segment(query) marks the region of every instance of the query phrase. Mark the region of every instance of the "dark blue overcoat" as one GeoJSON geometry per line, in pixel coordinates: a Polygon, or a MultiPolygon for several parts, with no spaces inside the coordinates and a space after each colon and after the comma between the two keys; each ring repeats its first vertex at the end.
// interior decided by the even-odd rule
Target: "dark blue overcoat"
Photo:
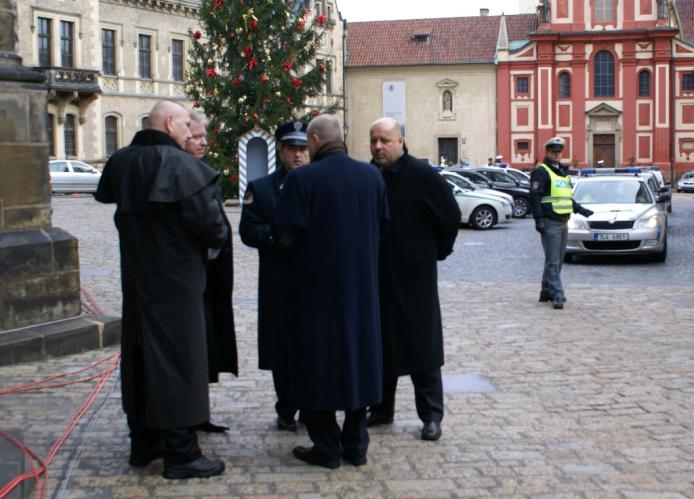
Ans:
{"type": "Polygon", "coordinates": [[[388,218],[388,211],[385,185],[381,175],[374,166],[351,159],[343,151],[327,154],[315,162],[289,173],[273,216],[273,233],[278,240],[293,246],[290,258],[290,286],[289,363],[293,404],[301,409],[322,410],[353,410],[377,403],[381,401],[382,365],[378,285],[378,258],[380,234],[388,218]]]}

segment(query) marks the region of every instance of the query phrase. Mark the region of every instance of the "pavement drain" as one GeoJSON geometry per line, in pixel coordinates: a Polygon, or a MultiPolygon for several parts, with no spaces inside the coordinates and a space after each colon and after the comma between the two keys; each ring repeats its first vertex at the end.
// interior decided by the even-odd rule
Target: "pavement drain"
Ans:
{"type": "Polygon", "coordinates": [[[81,267],[80,272],[83,277],[109,277],[113,274],[113,270],[108,268],[102,267],[81,267]]]}
{"type": "Polygon", "coordinates": [[[676,298],[674,299],[662,300],[666,303],[674,305],[681,308],[694,308],[694,299],[688,298],[676,298]]]}
{"type": "Polygon", "coordinates": [[[496,391],[496,388],[489,379],[479,374],[473,373],[471,374],[442,374],[443,382],[443,389],[445,394],[481,393],[487,393],[496,391]]]}
{"type": "MultiPolygon", "coordinates": [[[[30,471],[24,455],[16,446],[6,439],[0,436],[0,487],[3,487],[20,474],[30,471]]],[[[34,494],[34,481],[25,481],[16,487],[9,495],[5,496],[8,499],[22,499],[34,494]]],[[[23,439],[23,435],[18,429],[3,430],[21,442],[23,439]]]]}

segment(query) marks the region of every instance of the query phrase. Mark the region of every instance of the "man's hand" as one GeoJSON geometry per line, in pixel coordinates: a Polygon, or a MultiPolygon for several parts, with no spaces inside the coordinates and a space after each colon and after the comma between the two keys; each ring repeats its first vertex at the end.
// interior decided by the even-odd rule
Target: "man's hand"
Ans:
{"type": "Polygon", "coordinates": [[[538,218],[536,219],[535,220],[535,229],[538,233],[543,234],[545,233],[545,226],[544,222],[542,218],[538,218]]]}

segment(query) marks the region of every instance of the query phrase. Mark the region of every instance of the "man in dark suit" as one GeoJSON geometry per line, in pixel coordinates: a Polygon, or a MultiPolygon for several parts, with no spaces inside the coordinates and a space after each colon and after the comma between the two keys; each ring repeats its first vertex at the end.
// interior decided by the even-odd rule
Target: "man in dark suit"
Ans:
{"type": "MultiPolygon", "coordinates": [[[[238,376],[238,363],[232,302],[233,280],[233,259],[231,227],[222,208],[222,196],[218,187],[216,194],[224,222],[227,227],[227,237],[220,250],[210,251],[208,255],[206,278],[206,287],[204,292],[209,381],[213,383],[219,382],[219,372],[229,372],[238,376]]],[[[190,121],[190,135],[184,146],[184,150],[199,159],[204,160],[207,142],[207,120],[196,111],[189,111],[190,121]]],[[[200,431],[215,433],[225,432],[230,428],[225,424],[210,419],[195,428],[200,431]]]]}
{"type": "Polygon", "coordinates": [[[415,390],[415,401],[418,415],[423,422],[421,438],[425,440],[438,440],[441,435],[441,423],[443,416],[443,395],[441,370],[444,360],[441,317],[437,284],[437,261],[445,259],[452,251],[461,220],[461,213],[449,187],[439,174],[428,163],[408,155],[398,122],[390,118],[382,118],[372,125],[370,135],[372,162],[380,168],[387,187],[391,219],[388,230],[381,244],[379,267],[381,317],[384,357],[383,402],[370,408],[368,426],[393,423],[397,377],[410,374],[415,390]]]}
{"type": "Polygon", "coordinates": [[[295,457],[310,464],[331,468],[340,466],[341,449],[346,460],[356,466],[365,464],[369,439],[366,424],[366,407],[381,402],[382,362],[378,294],[378,251],[381,234],[388,217],[385,185],[379,171],[371,165],[354,160],[347,156],[339,122],[333,116],[323,115],[312,120],[307,129],[309,152],[313,163],[288,173],[273,218],[273,233],[278,242],[290,248],[290,292],[289,349],[292,403],[302,411],[313,448],[297,447],[292,451],[295,457]],[[336,421],[336,410],[345,410],[344,424],[341,430],[336,421]]]}
{"type": "Polygon", "coordinates": [[[289,268],[287,249],[278,246],[272,236],[271,227],[272,215],[288,172],[308,163],[306,122],[294,119],[279,126],[275,134],[279,147],[279,158],[281,165],[271,174],[249,183],[244,195],[239,232],[243,243],[258,250],[259,259],[258,310],[258,340],[259,368],[272,371],[273,379],[277,400],[275,407],[277,414],[277,426],[278,430],[297,431],[295,416],[297,409],[291,404],[289,386],[287,329],[288,299],[287,279],[289,268]]]}

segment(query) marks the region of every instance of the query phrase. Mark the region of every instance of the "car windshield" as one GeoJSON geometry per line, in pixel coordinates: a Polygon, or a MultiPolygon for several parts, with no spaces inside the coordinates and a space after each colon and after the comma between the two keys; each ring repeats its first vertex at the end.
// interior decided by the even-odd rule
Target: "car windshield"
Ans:
{"type": "Polygon", "coordinates": [[[682,180],[686,179],[690,179],[694,178],[694,172],[686,172],[681,178],[682,180]]]}
{"type": "Polygon", "coordinates": [[[511,170],[504,172],[518,181],[529,181],[528,177],[523,174],[523,173],[511,170]]]}
{"type": "Polygon", "coordinates": [[[468,181],[456,175],[444,175],[445,179],[459,187],[463,189],[474,189],[474,186],[468,181]]]}
{"type": "Polygon", "coordinates": [[[649,204],[653,203],[653,199],[649,190],[643,182],[631,180],[625,180],[623,181],[579,182],[575,187],[574,198],[579,204],[610,204],[614,203],[623,204],[631,204],[635,203],[644,204],[649,204]]]}

